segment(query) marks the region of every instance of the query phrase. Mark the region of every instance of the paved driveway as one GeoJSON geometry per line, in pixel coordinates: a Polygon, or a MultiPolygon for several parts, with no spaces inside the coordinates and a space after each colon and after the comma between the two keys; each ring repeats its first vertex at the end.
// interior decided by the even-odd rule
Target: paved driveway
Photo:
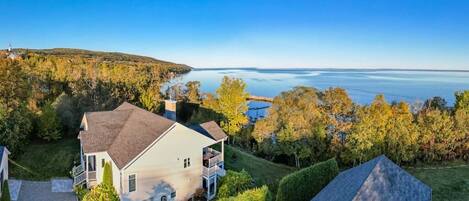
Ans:
{"type": "MultiPolygon", "coordinates": [[[[20,186],[19,191],[16,196],[12,194],[12,198],[17,196],[17,201],[76,201],[77,199],[71,188],[72,185],[70,180],[66,179],[54,179],[50,181],[28,181],[22,180],[20,186]]],[[[10,193],[13,194],[13,192],[10,193]]]]}

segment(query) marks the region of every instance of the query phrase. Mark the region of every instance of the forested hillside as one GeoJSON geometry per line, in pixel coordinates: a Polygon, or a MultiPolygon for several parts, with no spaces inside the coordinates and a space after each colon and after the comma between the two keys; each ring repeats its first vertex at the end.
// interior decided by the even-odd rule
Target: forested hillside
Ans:
{"type": "Polygon", "coordinates": [[[99,52],[75,49],[56,49],[38,50],[16,49],[11,52],[4,51],[0,52],[0,144],[7,145],[9,149],[15,153],[21,150],[30,139],[39,138],[47,140],[53,140],[63,137],[63,133],[75,134],[83,112],[110,109],[125,101],[138,105],[152,111],[158,111],[162,97],[160,90],[160,85],[172,77],[189,72],[191,68],[185,65],[162,61],[153,58],[119,53],[99,52]]]}

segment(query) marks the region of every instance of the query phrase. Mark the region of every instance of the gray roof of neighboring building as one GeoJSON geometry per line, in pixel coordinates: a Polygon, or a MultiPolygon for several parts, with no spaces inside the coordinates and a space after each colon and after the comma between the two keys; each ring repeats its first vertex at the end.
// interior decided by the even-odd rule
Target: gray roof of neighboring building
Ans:
{"type": "Polygon", "coordinates": [[[224,131],[220,128],[216,122],[212,121],[204,123],[201,124],[195,125],[190,126],[190,128],[212,139],[216,141],[224,140],[228,137],[227,136],[224,131]]]}
{"type": "Polygon", "coordinates": [[[175,124],[176,122],[150,112],[128,103],[124,103],[113,111],[95,112],[89,112],[85,113],[86,120],[88,125],[88,130],[83,131],[79,134],[79,138],[83,147],[84,153],[89,153],[107,151],[110,156],[116,164],[119,169],[124,167],[139,154],[159,137],[175,124]]]}
{"type": "Polygon", "coordinates": [[[342,172],[335,178],[314,197],[311,201],[335,201],[370,200],[390,201],[393,200],[414,200],[427,201],[431,200],[432,191],[430,187],[423,183],[395,164],[385,156],[381,155],[365,163],[342,172]]]}

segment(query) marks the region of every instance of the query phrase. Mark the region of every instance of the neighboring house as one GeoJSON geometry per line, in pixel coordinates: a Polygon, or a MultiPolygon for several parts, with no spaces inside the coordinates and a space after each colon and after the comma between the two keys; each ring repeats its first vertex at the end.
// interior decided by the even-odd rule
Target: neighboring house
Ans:
{"type": "Polygon", "coordinates": [[[219,177],[225,175],[224,164],[224,142],[228,137],[214,121],[195,126],[196,131],[174,121],[175,119],[176,101],[166,101],[165,105],[169,119],[144,110],[128,103],[124,103],[112,111],[94,112],[85,113],[82,120],[80,133],[78,137],[81,145],[81,164],[73,169],[75,185],[85,185],[89,188],[101,182],[105,162],[112,163],[113,185],[120,196],[121,200],[155,200],[159,201],[180,200],[187,200],[191,198],[198,188],[204,188],[208,199],[214,198],[219,177]],[[211,148],[211,146],[219,143],[220,151],[211,148]]]}
{"type": "MultiPolygon", "coordinates": [[[[2,146],[0,146],[0,190],[1,189],[3,189],[3,186],[2,186],[5,180],[8,180],[8,156],[10,153],[6,147],[2,146]]],[[[2,193],[1,190],[0,191],[0,198],[2,193]]]]}
{"type": "Polygon", "coordinates": [[[347,170],[342,172],[335,178],[314,197],[311,201],[359,201],[363,200],[384,201],[404,200],[415,201],[431,201],[432,192],[431,188],[408,173],[383,155],[356,167],[347,170]]]}

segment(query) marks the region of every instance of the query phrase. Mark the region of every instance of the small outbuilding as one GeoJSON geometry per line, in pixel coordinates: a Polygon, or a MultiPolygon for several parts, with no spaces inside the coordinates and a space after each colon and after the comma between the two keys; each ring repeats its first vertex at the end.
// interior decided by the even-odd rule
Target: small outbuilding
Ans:
{"type": "Polygon", "coordinates": [[[398,166],[385,156],[381,155],[365,163],[342,172],[335,178],[314,197],[311,201],[355,201],[362,200],[385,201],[403,200],[422,201],[431,201],[432,192],[431,188],[398,166]]]}

